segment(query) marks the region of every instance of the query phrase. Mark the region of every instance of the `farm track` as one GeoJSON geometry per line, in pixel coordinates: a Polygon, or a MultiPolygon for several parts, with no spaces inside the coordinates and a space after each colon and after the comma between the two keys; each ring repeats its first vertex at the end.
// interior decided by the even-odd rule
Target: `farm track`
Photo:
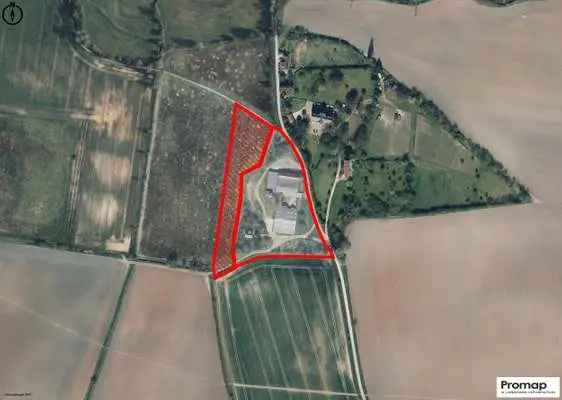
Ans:
{"type": "Polygon", "coordinates": [[[148,188],[154,150],[156,141],[158,120],[161,102],[162,90],[159,84],[161,78],[157,78],[154,85],[156,88],[156,97],[152,114],[152,119],[151,136],[146,164],[145,175],[143,185],[139,223],[136,236],[135,251],[136,255],[141,255],[141,247],[144,224],[146,212],[148,193],[148,188]]]}
{"type": "MultiPolygon", "coordinates": [[[[350,296],[346,281],[344,276],[342,267],[336,255],[334,259],[338,272],[341,288],[341,295],[343,295],[345,315],[353,359],[354,371],[355,378],[357,382],[359,394],[361,399],[366,399],[367,397],[365,391],[359,364],[359,358],[351,314],[350,303],[350,296]]],[[[276,99],[278,116],[279,122],[284,131],[288,132],[285,127],[282,117],[281,106],[280,85],[279,70],[279,39],[278,32],[274,32],[274,54],[276,89],[276,99]]],[[[329,240],[328,232],[325,230],[325,234],[329,240]]]]}

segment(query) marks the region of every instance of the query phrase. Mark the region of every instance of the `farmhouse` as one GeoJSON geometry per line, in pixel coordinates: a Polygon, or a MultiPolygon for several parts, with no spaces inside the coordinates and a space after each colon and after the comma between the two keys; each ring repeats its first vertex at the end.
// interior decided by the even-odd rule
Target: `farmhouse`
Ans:
{"type": "Polygon", "coordinates": [[[276,234],[285,235],[294,235],[296,231],[297,214],[298,212],[296,208],[291,208],[287,206],[282,204],[276,211],[274,217],[273,225],[273,229],[276,234]]]}
{"type": "Polygon", "coordinates": [[[315,102],[312,106],[312,117],[321,118],[319,119],[334,121],[337,117],[337,110],[332,106],[325,103],[317,103],[315,102]]]}

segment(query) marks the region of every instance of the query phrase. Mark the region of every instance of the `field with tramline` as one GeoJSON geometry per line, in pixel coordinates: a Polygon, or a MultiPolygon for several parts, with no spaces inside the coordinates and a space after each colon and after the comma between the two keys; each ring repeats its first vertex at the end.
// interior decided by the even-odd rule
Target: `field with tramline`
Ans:
{"type": "Polygon", "coordinates": [[[316,391],[347,393],[352,396],[356,393],[348,349],[347,336],[341,308],[335,268],[330,265],[295,263],[281,265],[269,264],[242,271],[222,281],[216,281],[213,288],[225,374],[229,390],[237,392],[237,398],[256,399],[267,398],[284,399],[292,397],[304,398],[316,391]],[[295,389],[290,393],[283,388],[295,389]],[[274,387],[280,390],[271,390],[266,387],[274,387]]]}
{"type": "Polygon", "coordinates": [[[64,35],[57,1],[47,0],[26,9],[25,20],[14,28],[2,23],[0,27],[0,85],[3,89],[0,110],[9,121],[15,121],[3,131],[8,153],[2,153],[5,174],[12,182],[11,191],[20,186],[18,194],[7,192],[0,200],[4,209],[19,196],[22,212],[9,216],[12,225],[18,220],[18,232],[12,227],[3,231],[62,244],[101,248],[105,250],[128,251],[132,221],[127,221],[129,194],[139,182],[132,182],[139,177],[138,168],[144,164],[143,155],[135,157],[138,146],[139,129],[150,127],[151,93],[143,84],[103,71],[88,63],[72,50],[64,35]]]}

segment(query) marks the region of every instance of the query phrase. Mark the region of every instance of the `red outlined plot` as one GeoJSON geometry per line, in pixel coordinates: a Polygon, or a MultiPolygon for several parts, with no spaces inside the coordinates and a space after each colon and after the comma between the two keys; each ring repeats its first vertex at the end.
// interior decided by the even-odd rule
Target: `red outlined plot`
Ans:
{"type": "Polygon", "coordinates": [[[223,182],[221,190],[214,244],[211,262],[213,279],[218,279],[244,266],[254,262],[270,260],[291,259],[314,260],[333,259],[335,255],[320,226],[312,199],[309,176],[303,159],[297,147],[288,134],[236,101],[233,106],[224,172],[223,182]],[[273,138],[275,134],[280,134],[288,144],[298,164],[304,183],[304,195],[317,235],[320,240],[324,251],[318,254],[300,253],[261,253],[238,261],[237,254],[238,235],[244,198],[245,177],[263,166],[273,138]]]}

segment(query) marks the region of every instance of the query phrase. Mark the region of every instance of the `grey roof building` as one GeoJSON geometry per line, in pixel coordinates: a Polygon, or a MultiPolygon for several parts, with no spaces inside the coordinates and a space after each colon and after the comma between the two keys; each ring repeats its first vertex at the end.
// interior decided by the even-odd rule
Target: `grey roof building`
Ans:
{"type": "Polygon", "coordinates": [[[277,170],[271,170],[268,172],[267,183],[267,190],[268,190],[274,193],[280,193],[287,197],[298,197],[303,191],[303,181],[302,176],[299,170],[289,169],[279,169],[277,170]]]}
{"type": "Polygon", "coordinates": [[[289,208],[283,205],[281,205],[276,211],[274,216],[273,227],[274,232],[281,235],[294,235],[296,231],[297,216],[298,210],[289,208]]]}

